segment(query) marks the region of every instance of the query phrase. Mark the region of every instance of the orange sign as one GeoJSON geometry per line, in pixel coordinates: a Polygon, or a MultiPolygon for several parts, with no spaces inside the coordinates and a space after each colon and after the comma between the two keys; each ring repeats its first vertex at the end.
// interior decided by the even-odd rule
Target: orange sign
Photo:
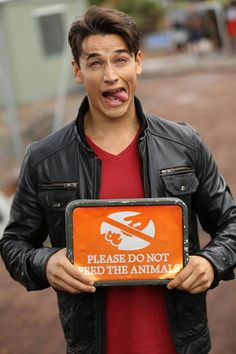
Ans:
{"type": "Polygon", "coordinates": [[[107,201],[77,201],[70,203],[66,211],[67,221],[68,256],[80,272],[89,276],[93,280],[101,284],[115,284],[128,283],[152,283],[157,281],[170,280],[182,269],[186,262],[186,221],[186,207],[183,202],[175,198],[154,199],[107,201]]]}

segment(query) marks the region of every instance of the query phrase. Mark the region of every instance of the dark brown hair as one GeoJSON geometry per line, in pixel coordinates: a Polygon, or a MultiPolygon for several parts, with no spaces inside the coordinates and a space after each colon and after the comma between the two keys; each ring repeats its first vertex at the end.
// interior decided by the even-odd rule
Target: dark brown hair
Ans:
{"type": "Polygon", "coordinates": [[[79,66],[79,58],[83,52],[82,47],[82,43],[85,37],[90,35],[103,34],[116,34],[121,36],[124,40],[130,52],[136,56],[138,52],[140,45],[140,39],[141,35],[133,18],[129,16],[125,13],[117,10],[99,7],[95,6],[90,6],[82,19],[76,18],[72,24],[69,32],[68,39],[72,52],[75,61],[79,66]]]}

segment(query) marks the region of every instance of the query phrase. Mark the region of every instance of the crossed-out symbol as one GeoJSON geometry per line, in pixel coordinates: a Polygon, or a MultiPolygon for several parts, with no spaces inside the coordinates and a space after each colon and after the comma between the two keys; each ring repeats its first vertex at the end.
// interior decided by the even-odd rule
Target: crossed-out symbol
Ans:
{"type": "Polygon", "coordinates": [[[155,226],[152,220],[138,212],[128,211],[123,211],[110,214],[102,223],[100,232],[107,242],[109,242],[112,246],[116,247],[120,250],[134,250],[141,249],[147,247],[155,236],[155,226]]]}

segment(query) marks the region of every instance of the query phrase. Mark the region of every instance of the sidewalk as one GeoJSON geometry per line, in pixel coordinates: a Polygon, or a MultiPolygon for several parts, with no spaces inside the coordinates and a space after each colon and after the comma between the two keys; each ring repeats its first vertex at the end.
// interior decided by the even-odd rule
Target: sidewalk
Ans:
{"type": "Polygon", "coordinates": [[[200,56],[189,54],[180,54],[160,57],[144,58],[143,61],[143,75],[152,75],[156,74],[164,76],[168,75],[188,73],[191,72],[209,70],[219,70],[217,69],[229,70],[236,69],[236,55],[232,55],[224,53],[216,53],[200,56]]]}

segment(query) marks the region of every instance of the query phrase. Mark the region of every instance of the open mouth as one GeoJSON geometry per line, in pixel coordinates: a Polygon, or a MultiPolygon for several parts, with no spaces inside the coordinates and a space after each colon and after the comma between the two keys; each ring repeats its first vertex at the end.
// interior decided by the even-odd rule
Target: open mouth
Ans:
{"type": "Polygon", "coordinates": [[[123,88],[116,88],[118,89],[110,90],[106,90],[102,92],[103,97],[110,101],[115,102],[115,101],[124,102],[128,100],[128,95],[125,89],[123,88]]]}

